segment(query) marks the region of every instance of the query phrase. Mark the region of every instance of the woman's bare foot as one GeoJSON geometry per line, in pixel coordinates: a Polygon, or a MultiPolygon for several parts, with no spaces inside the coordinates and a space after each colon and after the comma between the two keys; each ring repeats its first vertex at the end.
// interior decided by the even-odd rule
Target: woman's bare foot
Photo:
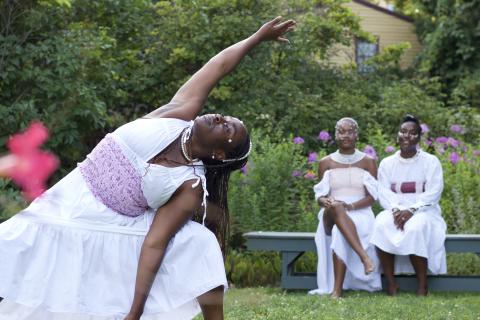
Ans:
{"type": "Polygon", "coordinates": [[[398,293],[399,287],[396,283],[392,283],[394,284],[389,284],[386,291],[388,296],[394,296],[398,293]]]}
{"type": "Polygon", "coordinates": [[[367,256],[361,260],[364,266],[364,271],[366,275],[370,274],[371,273],[375,270],[375,266],[373,262],[370,258],[370,257],[367,256]]]}
{"type": "Polygon", "coordinates": [[[331,296],[332,299],[340,299],[342,296],[342,290],[333,290],[330,296],[331,296]]]}
{"type": "Polygon", "coordinates": [[[428,288],[426,287],[421,287],[423,288],[418,288],[416,294],[418,296],[427,296],[428,294],[428,288]]]}

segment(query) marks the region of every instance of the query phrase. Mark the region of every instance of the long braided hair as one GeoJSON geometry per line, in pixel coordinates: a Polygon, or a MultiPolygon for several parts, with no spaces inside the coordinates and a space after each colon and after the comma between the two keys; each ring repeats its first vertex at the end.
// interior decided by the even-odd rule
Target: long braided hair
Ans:
{"type": "Polygon", "coordinates": [[[228,195],[228,184],[231,172],[242,168],[248,162],[248,157],[242,158],[250,152],[251,144],[249,133],[247,134],[245,140],[237,145],[235,149],[226,155],[226,159],[235,159],[244,158],[239,160],[226,162],[219,160],[209,158],[201,159],[204,165],[208,195],[207,200],[207,217],[205,225],[215,234],[220,244],[224,256],[226,252],[226,244],[229,234],[230,221],[229,217],[228,202],[227,193],[228,195]]]}

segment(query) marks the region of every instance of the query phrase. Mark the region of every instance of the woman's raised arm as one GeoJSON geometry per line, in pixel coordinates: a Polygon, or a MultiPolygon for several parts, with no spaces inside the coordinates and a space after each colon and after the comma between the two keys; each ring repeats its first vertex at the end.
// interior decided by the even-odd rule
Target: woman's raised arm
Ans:
{"type": "Polygon", "coordinates": [[[202,110],[209,94],[215,85],[235,68],[245,55],[261,42],[271,40],[283,42],[288,42],[284,35],[295,27],[295,21],[291,20],[283,21],[280,16],[266,23],[257,31],[249,37],[225,49],[213,57],[182,86],[173,97],[170,103],[179,106],[166,110],[158,109],[145,116],[148,118],[179,118],[187,121],[192,120],[197,117],[202,110]]]}

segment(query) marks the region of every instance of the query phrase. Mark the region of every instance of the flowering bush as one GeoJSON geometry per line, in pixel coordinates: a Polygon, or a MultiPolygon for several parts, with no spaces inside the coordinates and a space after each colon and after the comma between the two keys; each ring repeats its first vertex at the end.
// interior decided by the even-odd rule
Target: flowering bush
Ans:
{"type": "MultiPolygon", "coordinates": [[[[234,222],[238,231],[261,230],[294,230],[311,231],[315,230],[317,223],[315,215],[318,208],[313,198],[312,186],[319,180],[316,174],[319,160],[332,150],[330,133],[322,130],[318,135],[318,150],[305,152],[307,147],[304,142],[308,137],[296,137],[288,141],[276,143],[257,135],[259,148],[253,155],[248,165],[249,171],[247,175],[235,176],[232,181],[231,206],[234,222]]],[[[461,138],[466,129],[458,125],[450,126],[451,136],[433,136],[428,125],[424,123],[422,127],[423,134],[419,147],[437,156],[443,165],[445,186],[441,202],[444,217],[447,223],[449,233],[480,233],[480,187],[480,148],[465,142],[461,138]]],[[[379,162],[384,158],[394,153],[397,149],[394,142],[395,137],[388,137],[378,128],[369,128],[366,133],[369,138],[368,144],[360,142],[357,147],[379,162]]],[[[375,205],[374,209],[378,212],[381,208],[375,205]]]]}
{"type": "MultiPolygon", "coordinates": [[[[34,122],[22,133],[16,134],[8,139],[7,146],[11,153],[0,158],[0,176],[9,178],[22,188],[25,199],[32,200],[41,195],[46,188],[46,181],[58,166],[58,161],[56,157],[50,153],[40,150],[39,147],[45,142],[48,137],[48,130],[39,122],[34,122]]],[[[1,198],[2,205],[11,206],[10,202],[15,199],[8,201],[1,198]]],[[[10,198],[16,198],[13,193],[10,198]]],[[[2,189],[5,183],[2,183],[2,189]]]]}
{"type": "MultiPolygon", "coordinates": [[[[261,134],[253,134],[256,149],[249,161],[247,174],[236,173],[232,175],[229,197],[233,235],[230,245],[234,250],[227,257],[228,278],[239,286],[276,284],[279,280],[280,261],[277,253],[249,253],[241,250],[243,243],[242,233],[255,230],[272,231],[315,231],[318,224],[317,214],[320,207],[314,202],[312,187],[319,180],[316,176],[318,161],[333,149],[329,139],[317,139],[318,150],[308,150],[306,144],[298,144],[298,141],[305,141],[309,137],[297,137],[275,143],[261,134]]],[[[452,126],[451,136],[441,137],[433,136],[427,125],[423,124],[423,134],[420,147],[438,157],[442,163],[445,186],[441,201],[443,216],[447,224],[448,233],[480,233],[480,147],[462,141],[462,131],[452,126]]],[[[394,137],[388,137],[379,129],[366,129],[369,143],[358,142],[358,148],[365,151],[379,162],[397,150],[394,137]]],[[[478,274],[479,258],[473,255],[448,254],[447,261],[450,274],[478,274]]],[[[316,259],[314,255],[310,256],[306,255],[300,263],[302,271],[315,271],[316,259]]],[[[377,203],[373,208],[377,214],[381,209],[377,203]]],[[[327,137],[323,132],[322,137],[327,137]]]]}

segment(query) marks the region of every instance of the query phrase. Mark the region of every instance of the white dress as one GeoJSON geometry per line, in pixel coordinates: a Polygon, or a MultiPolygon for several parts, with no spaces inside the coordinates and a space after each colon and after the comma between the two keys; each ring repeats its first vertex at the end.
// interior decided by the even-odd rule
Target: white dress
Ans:
{"type": "MultiPolygon", "coordinates": [[[[0,303],[0,320],[120,320],[128,313],[133,299],[137,266],[141,247],[157,208],[166,203],[176,189],[185,181],[194,179],[193,187],[203,187],[206,195],[206,184],[203,166],[195,167],[183,166],[172,168],[146,163],[178,137],[184,129],[193,123],[176,119],[139,119],[123,126],[106,136],[86,160],[24,210],[0,225],[0,297],[6,298],[0,303]],[[131,183],[115,185],[115,179],[121,181],[124,171],[116,175],[115,166],[107,167],[112,155],[99,162],[95,150],[107,144],[121,150],[120,156],[129,163],[124,163],[131,172],[131,183]],[[121,214],[110,207],[121,206],[138,210],[135,215],[129,216],[129,211],[121,214]],[[97,194],[103,187],[116,189],[104,201],[100,201],[102,194],[97,194]],[[81,171],[84,163],[94,171],[81,171]],[[96,190],[90,187],[100,181],[96,190]],[[89,180],[93,175],[98,175],[98,179],[89,180]]],[[[191,319],[201,311],[196,297],[212,289],[223,285],[227,289],[227,283],[221,250],[214,234],[201,224],[190,221],[179,230],[170,242],[146,303],[142,320],[177,319],[191,319]]]]}
{"type": "Polygon", "coordinates": [[[395,273],[413,273],[414,269],[410,262],[408,255],[417,255],[428,259],[428,268],[431,273],[438,274],[446,273],[446,254],[444,244],[446,233],[446,225],[442,217],[439,202],[443,188],[443,181],[442,168],[440,162],[434,155],[421,151],[414,157],[410,159],[401,158],[399,150],[397,153],[384,159],[380,164],[378,178],[380,186],[379,197],[381,205],[385,210],[377,215],[371,242],[384,251],[397,255],[395,259],[395,273]],[[419,209],[404,225],[404,231],[397,229],[394,223],[392,208],[406,209],[411,208],[419,209]]]}
{"type": "MultiPolygon", "coordinates": [[[[376,291],[381,289],[380,275],[375,266],[375,271],[365,276],[364,266],[358,256],[350,246],[335,224],[329,237],[325,232],[323,221],[324,208],[318,214],[319,223],[315,238],[318,256],[317,277],[318,288],[309,292],[309,294],[330,294],[333,289],[334,279],[332,250],[345,264],[347,269],[342,289],[376,291]]],[[[365,170],[356,167],[328,169],[319,183],[314,186],[315,199],[328,195],[333,198],[347,203],[351,203],[365,197],[367,189],[371,197],[377,198],[377,189],[376,180],[365,170]]],[[[348,216],[352,219],[356,227],[362,246],[377,267],[379,265],[374,246],[370,244],[370,236],[375,218],[370,206],[356,210],[347,211],[348,216]]]]}

